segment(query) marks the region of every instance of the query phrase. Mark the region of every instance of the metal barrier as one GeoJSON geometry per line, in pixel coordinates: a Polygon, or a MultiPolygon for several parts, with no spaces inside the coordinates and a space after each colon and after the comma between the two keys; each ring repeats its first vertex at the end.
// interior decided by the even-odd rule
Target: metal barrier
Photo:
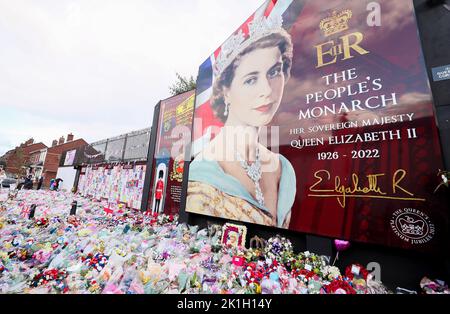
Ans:
{"type": "MultiPolygon", "coordinates": [[[[145,161],[148,157],[148,149],[150,138],[151,129],[149,128],[136,131],[92,143],[78,149],[75,158],[74,165],[121,162],[136,161],[145,161]]],[[[64,156],[60,159],[64,161],[64,156]]]]}

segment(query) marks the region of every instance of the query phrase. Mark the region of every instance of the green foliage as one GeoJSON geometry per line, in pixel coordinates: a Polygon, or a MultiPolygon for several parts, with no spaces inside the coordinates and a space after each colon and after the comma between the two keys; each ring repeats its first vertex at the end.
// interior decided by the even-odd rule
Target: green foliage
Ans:
{"type": "Polygon", "coordinates": [[[192,90],[196,88],[196,83],[192,75],[190,78],[185,77],[181,76],[178,72],[177,74],[176,72],[177,80],[173,85],[169,87],[169,90],[170,94],[174,96],[192,90]]]}

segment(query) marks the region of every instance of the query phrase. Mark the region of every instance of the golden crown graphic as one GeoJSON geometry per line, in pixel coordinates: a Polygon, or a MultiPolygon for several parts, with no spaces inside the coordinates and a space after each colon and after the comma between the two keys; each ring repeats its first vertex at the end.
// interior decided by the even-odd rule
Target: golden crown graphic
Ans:
{"type": "Polygon", "coordinates": [[[349,20],[352,16],[352,11],[350,10],[344,10],[338,13],[335,11],[332,12],[332,15],[320,21],[320,28],[323,32],[325,36],[329,36],[333,34],[335,34],[348,29],[348,22],[349,20]]]}

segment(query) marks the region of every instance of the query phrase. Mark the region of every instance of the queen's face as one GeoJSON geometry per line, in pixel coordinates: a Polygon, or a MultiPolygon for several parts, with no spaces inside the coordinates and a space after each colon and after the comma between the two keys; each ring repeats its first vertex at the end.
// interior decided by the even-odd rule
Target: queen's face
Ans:
{"type": "Polygon", "coordinates": [[[283,69],[282,56],[278,47],[269,47],[254,50],[243,56],[235,71],[233,80],[229,88],[224,90],[225,102],[229,104],[229,118],[243,125],[256,127],[266,125],[270,122],[278,109],[283,95],[285,80],[283,69]]]}
{"type": "Polygon", "coordinates": [[[237,235],[234,233],[230,233],[228,237],[227,245],[228,244],[232,244],[232,245],[236,244],[237,240],[237,235]]]}

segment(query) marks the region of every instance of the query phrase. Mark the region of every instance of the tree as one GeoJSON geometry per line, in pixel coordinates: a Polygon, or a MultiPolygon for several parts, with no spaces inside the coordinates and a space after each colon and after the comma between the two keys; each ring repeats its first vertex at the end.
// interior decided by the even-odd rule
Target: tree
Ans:
{"type": "Polygon", "coordinates": [[[173,85],[169,87],[169,90],[170,94],[174,96],[192,90],[196,88],[196,83],[192,75],[190,76],[192,77],[188,78],[182,76],[178,73],[176,73],[177,79],[177,80],[173,85]]]}

